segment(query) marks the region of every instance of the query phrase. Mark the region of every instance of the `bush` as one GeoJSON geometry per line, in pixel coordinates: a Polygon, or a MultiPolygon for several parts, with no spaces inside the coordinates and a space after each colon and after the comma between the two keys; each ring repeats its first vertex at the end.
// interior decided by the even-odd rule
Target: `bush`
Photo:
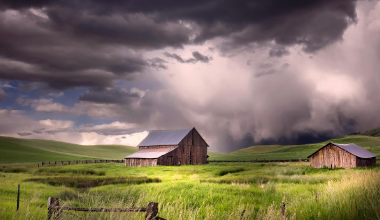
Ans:
{"type": "Polygon", "coordinates": [[[226,169],[218,171],[217,174],[219,176],[223,176],[230,173],[235,173],[240,172],[245,170],[242,168],[229,168],[231,169],[226,169]]]}

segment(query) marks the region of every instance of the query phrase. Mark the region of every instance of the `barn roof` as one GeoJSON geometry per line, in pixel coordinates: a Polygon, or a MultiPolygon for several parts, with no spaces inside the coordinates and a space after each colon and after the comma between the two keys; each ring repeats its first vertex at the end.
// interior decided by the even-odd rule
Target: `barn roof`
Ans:
{"type": "MultiPolygon", "coordinates": [[[[354,155],[361,158],[371,158],[376,157],[378,156],[374,154],[359,146],[353,143],[347,144],[329,143],[330,144],[332,144],[354,155]]],[[[315,152],[309,156],[308,155],[308,159],[310,157],[317,152],[328,145],[329,144],[326,145],[315,152]]]]}
{"type": "Polygon", "coordinates": [[[139,151],[133,154],[127,156],[124,158],[143,158],[148,159],[146,158],[152,159],[157,158],[167,153],[168,153],[176,148],[177,147],[173,146],[171,147],[152,148],[146,149],[139,149],[139,151]]]}
{"type": "Polygon", "coordinates": [[[193,128],[186,128],[188,129],[170,130],[154,130],[150,131],[148,135],[138,146],[138,147],[142,146],[163,145],[178,145],[180,142],[193,128]]]}

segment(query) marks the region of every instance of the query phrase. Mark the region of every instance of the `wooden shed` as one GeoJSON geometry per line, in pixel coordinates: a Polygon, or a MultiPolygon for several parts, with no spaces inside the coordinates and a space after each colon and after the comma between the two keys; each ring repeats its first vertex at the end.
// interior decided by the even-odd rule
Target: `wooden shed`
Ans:
{"type": "Polygon", "coordinates": [[[377,155],[374,154],[353,143],[349,144],[328,143],[328,144],[324,146],[309,156],[308,157],[310,161],[310,166],[317,168],[321,168],[325,166],[331,168],[340,168],[338,167],[346,168],[359,167],[370,166],[375,164],[377,155]]]}
{"type": "Polygon", "coordinates": [[[125,166],[145,166],[168,165],[186,165],[207,164],[207,149],[208,145],[195,128],[188,128],[190,129],[170,130],[156,130],[150,131],[147,137],[138,145],[139,149],[136,153],[129,155],[125,157],[125,166]]]}

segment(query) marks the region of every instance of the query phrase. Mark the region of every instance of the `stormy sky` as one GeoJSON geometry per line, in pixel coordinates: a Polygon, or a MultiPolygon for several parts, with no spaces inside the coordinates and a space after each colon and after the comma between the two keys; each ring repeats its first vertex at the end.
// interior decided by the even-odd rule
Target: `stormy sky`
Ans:
{"type": "Polygon", "coordinates": [[[258,144],[299,144],[317,142],[341,135],[362,131],[380,126],[380,63],[380,3],[376,1],[331,0],[290,1],[286,0],[234,1],[215,0],[187,1],[159,0],[155,1],[139,0],[100,1],[96,0],[73,1],[69,0],[9,1],[0,1],[0,135],[24,138],[41,138],[83,144],[116,144],[137,145],[147,134],[148,130],[196,127],[214,151],[228,152],[258,144]]]}

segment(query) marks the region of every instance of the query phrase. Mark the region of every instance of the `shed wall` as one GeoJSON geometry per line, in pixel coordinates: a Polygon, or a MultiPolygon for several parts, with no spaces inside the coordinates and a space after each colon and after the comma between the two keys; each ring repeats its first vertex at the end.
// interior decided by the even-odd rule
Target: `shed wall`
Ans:
{"type": "Polygon", "coordinates": [[[145,166],[156,166],[157,164],[157,159],[153,159],[137,158],[126,158],[125,161],[125,166],[138,166],[140,167],[145,166]]]}

